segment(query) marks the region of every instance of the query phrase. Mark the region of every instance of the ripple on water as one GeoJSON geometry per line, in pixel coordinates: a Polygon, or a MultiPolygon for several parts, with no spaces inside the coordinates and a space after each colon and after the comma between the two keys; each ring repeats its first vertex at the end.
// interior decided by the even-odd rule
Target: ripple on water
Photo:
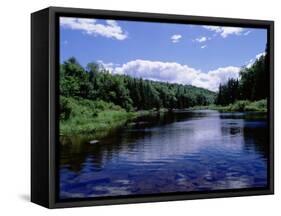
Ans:
{"type": "Polygon", "coordinates": [[[145,124],[132,124],[122,129],[115,140],[111,137],[105,138],[98,144],[89,148],[73,149],[63,149],[63,158],[60,170],[60,198],[113,196],[135,194],[142,194],[195,191],[206,191],[224,189],[263,187],[267,186],[267,173],[266,142],[265,138],[267,127],[265,119],[247,119],[245,113],[221,113],[214,111],[187,112],[180,112],[166,115],[171,115],[142,120],[145,124]],[[71,152],[75,152],[75,156],[79,161],[72,157],[71,152]]]}

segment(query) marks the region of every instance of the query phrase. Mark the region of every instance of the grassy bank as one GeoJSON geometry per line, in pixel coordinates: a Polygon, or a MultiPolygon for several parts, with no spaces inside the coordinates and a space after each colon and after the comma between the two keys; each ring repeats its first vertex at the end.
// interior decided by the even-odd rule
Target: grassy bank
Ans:
{"type": "Polygon", "coordinates": [[[61,96],[60,101],[61,114],[60,117],[60,135],[65,138],[69,137],[73,137],[80,136],[87,137],[93,139],[99,139],[105,136],[113,130],[125,124],[129,120],[133,119],[140,116],[158,114],[164,113],[168,111],[167,109],[163,108],[159,110],[153,109],[149,110],[133,111],[127,111],[119,106],[112,103],[105,102],[100,100],[96,101],[89,100],[83,99],[79,99],[69,98],[61,96]]]}
{"type": "Polygon", "coordinates": [[[222,106],[213,104],[208,106],[196,106],[192,108],[193,110],[202,109],[208,109],[217,110],[223,112],[267,112],[267,100],[265,99],[257,101],[252,101],[244,100],[236,101],[235,103],[227,105],[228,106],[222,106]]]}
{"type": "MultiPolygon", "coordinates": [[[[101,101],[95,101],[80,99],[61,97],[60,104],[61,109],[60,124],[60,135],[67,137],[79,135],[91,137],[93,139],[99,139],[107,135],[111,131],[126,123],[129,120],[144,115],[159,114],[167,112],[167,109],[162,109],[158,110],[154,109],[150,110],[144,110],[136,112],[132,111],[127,111],[119,106],[112,103],[101,101]]],[[[210,109],[225,112],[245,112],[249,111],[256,112],[267,112],[267,101],[263,100],[251,102],[244,100],[242,101],[236,101],[235,103],[225,106],[212,105],[206,106],[197,106],[190,109],[194,110],[201,109],[210,109]]]]}
{"type": "Polygon", "coordinates": [[[87,135],[91,134],[96,138],[106,135],[107,131],[108,131],[122,125],[129,119],[136,117],[138,113],[132,112],[128,112],[120,107],[111,103],[106,102],[102,101],[93,101],[82,99],[75,99],[71,98],[61,97],[61,99],[60,134],[64,136],[82,135],[81,134],[87,135]]]}

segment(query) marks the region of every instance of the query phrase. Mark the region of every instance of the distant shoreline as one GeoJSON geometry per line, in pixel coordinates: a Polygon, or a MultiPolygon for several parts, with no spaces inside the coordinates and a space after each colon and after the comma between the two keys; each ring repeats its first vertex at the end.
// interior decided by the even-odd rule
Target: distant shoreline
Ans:
{"type": "MultiPolygon", "coordinates": [[[[90,115],[86,118],[81,114],[80,116],[76,116],[77,120],[75,121],[62,121],[60,124],[60,131],[61,143],[63,144],[65,139],[70,139],[71,137],[75,137],[79,136],[83,137],[87,140],[97,140],[101,139],[106,136],[113,131],[121,127],[129,121],[130,121],[141,116],[163,114],[169,112],[181,111],[210,110],[215,110],[221,112],[246,112],[267,113],[267,104],[266,100],[261,100],[253,102],[247,101],[238,101],[232,104],[225,106],[219,106],[214,104],[206,106],[197,106],[189,108],[183,109],[171,109],[171,110],[162,108],[158,110],[157,109],[134,111],[127,111],[118,107],[113,107],[110,109],[100,110],[94,115],[90,115]]],[[[72,103],[80,103],[74,100],[73,99],[72,103]]]]}
{"type": "Polygon", "coordinates": [[[265,100],[254,101],[250,101],[244,100],[236,101],[235,103],[224,106],[218,105],[213,104],[205,106],[195,106],[188,109],[192,110],[198,110],[202,109],[215,110],[222,112],[255,112],[266,113],[267,111],[267,100],[263,99],[265,100]]]}

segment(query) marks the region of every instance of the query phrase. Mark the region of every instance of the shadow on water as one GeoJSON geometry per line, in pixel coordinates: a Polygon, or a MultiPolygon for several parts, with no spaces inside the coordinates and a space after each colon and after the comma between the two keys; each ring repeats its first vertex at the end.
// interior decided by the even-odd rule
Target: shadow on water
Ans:
{"type": "Polygon", "coordinates": [[[94,166],[98,169],[102,167],[103,163],[110,159],[119,152],[125,149],[129,152],[137,145],[141,145],[141,143],[135,141],[152,136],[153,131],[148,130],[149,128],[158,127],[162,127],[177,122],[190,121],[194,119],[202,119],[211,117],[230,121],[226,123],[220,122],[220,128],[223,136],[234,135],[240,134],[244,139],[243,143],[245,149],[254,149],[259,153],[267,157],[268,149],[266,143],[267,139],[266,130],[264,130],[264,114],[249,113],[246,116],[245,113],[220,113],[215,112],[210,115],[210,111],[192,111],[188,112],[184,111],[178,111],[161,114],[155,114],[147,116],[141,116],[134,120],[126,123],[124,126],[111,131],[108,135],[101,139],[100,139],[98,144],[88,144],[91,139],[89,136],[76,136],[63,138],[64,145],[61,148],[61,166],[65,166],[71,170],[76,172],[80,171],[87,157],[91,157],[94,166]],[[252,121],[254,122],[245,125],[245,120],[252,121]],[[263,126],[258,128],[260,122],[263,126]],[[258,119],[259,123],[255,123],[258,119]]]}
{"type": "Polygon", "coordinates": [[[264,155],[262,156],[268,159],[269,151],[269,146],[268,139],[269,141],[268,131],[264,130],[264,127],[254,127],[256,128],[250,127],[245,127],[244,130],[244,146],[246,150],[254,149],[257,153],[264,155]]]}
{"type": "Polygon", "coordinates": [[[243,147],[248,151],[252,150],[266,158],[268,157],[269,145],[267,145],[268,139],[268,130],[266,130],[268,126],[266,119],[266,114],[264,113],[222,113],[220,117],[224,122],[221,127],[222,134],[226,136],[228,135],[235,136],[240,135],[243,139],[243,147]]]}

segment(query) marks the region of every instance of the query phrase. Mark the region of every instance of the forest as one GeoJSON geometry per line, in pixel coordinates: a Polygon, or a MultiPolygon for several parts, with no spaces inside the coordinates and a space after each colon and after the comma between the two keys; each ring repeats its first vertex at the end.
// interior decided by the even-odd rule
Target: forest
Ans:
{"type": "Polygon", "coordinates": [[[205,106],[214,103],[216,95],[215,93],[205,89],[187,85],[173,84],[161,82],[146,80],[139,78],[135,78],[125,75],[112,74],[101,65],[94,63],[90,63],[84,69],[75,58],[71,58],[60,65],[60,128],[62,134],[74,134],[85,133],[98,130],[101,131],[110,128],[114,128],[117,124],[121,124],[128,119],[149,112],[155,112],[168,111],[174,109],[181,109],[196,106],[205,106]]]}
{"type": "Polygon", "coordinates": [[[79,64],[75,58],[70,58],[61,65],[60,72],[60,95],[66,97],[70,97],[78,99],[101,100],[106,102],[110,102],[123,108],[128,111],[137,110],[144,110],[165,108],[170,109],[179,109],[191,107],[197,105],[207,105],[213,103],[215,98],[215,93],[205,89],[196,87],[189,85],[174,84],[145,80],[124,75],[110,74],[103,66],[96,63],[89,63],[85,69],[79,64]]]}
{"type": "Polygon", "coordinates": [[[226,109],[238,111],[267,111],[267,99],[269,86],[268,73],[268,64],[267,51],[266,54],[259,57],[252,65],[248,67],[244,67],[241,69],[239,79],[229,79],[226,84],[221,84],[215,100],[215,104],[221,106],[226,106],[226,109]]]}
{"type": "Polygon", "coordinates": [[[158,112],[171,111],[175,109],[186,109],[199,108],[216,109],[222,111],[259,111],[266,112],[267,106],[268,85],[267,70],[268,66],[267,57],[267,53],[259,58],[249,67],[245,67],[241,69],[239,79],[229,79],[227,83],[220,85],[217,93],[205,89],[187,85],[147,80],[140,78],[131,77],[127,75],[112,74],[101,65],[94,62],[88,64],[86,68],[82,67],[74,57],[70,58],[60,65],[60,131],[62,135],[77,134],[82,134],[100,131],[101,132],[115,127],[121,125],[129,119],[150,112],[158,112]]]}

